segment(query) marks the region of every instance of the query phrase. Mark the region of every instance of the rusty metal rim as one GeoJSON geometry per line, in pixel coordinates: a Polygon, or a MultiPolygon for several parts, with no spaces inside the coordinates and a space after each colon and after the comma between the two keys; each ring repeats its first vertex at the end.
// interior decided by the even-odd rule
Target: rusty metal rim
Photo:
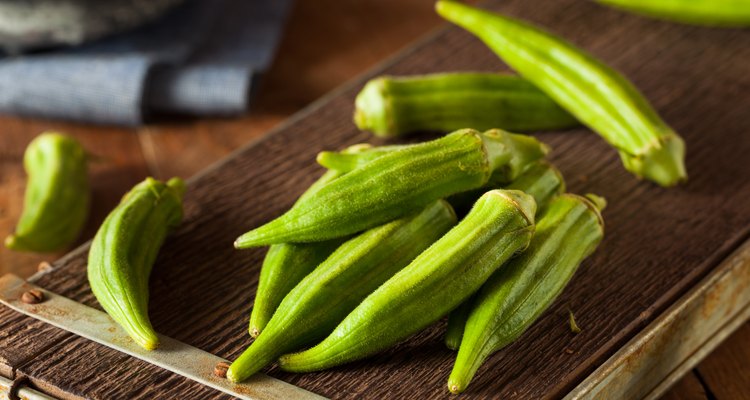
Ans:
{"type": "Polygon", "coordinates": [[[26,315],[132,356],[175,373],[199,383],[239,398],[251,400],[262,399],[321,399],[322,397],[286,382],[261,374],[257,374],[244,383],[234,384],[225,379],[213,375],[214,368],[218,363],[227,361],[222,358],[174,339],[159,334],[160,347],[154,351],[145,350],[133,342],[124,330],[104,312],[87,306],[34,285],[12,274],[0,277],[0,303],[26,315]],[[43,292],[44,300],[37,304],[27,304],[21,300],[23,293],[30,290],[39,290],[43,292]]]}
{"type": "Polygon", "coordinates": [[[633,398],[656,399],[721,343],[727,337],[750,318],[750,259],[750,241],[746,241],[736,250],[715,270],[669,308],[605,362],[563,399],[570,400],[601,398],[633,398]],[[666,354],[666,349],[670,346],[673,353],[666,354]]]}

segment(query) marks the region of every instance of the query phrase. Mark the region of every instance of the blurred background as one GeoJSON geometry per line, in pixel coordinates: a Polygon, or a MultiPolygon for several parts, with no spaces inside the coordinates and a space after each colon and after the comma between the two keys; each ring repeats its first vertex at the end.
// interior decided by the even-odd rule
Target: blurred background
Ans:
{"type": "MultiPolygon", "coordinates": [[[[21,212],[26,179],[21,162],[27,143],[44,130],[55,130],[75,136],[95,157],[90,166],[93,210],[79,244],[91,237],[103,219],[128,189],[148,175],[161,179],[178,176],[187,178],[267,131],[320,97],[442,25],[429,0],[313,0],[235,1],[147,0],[13,1],[0,1],[0,44],[4,52],[0,65],[0,233],[11,232],[21,212]]],[[[746,324],[667,394],[666,399],[729,399],[741,392],[750,357],[750,324],[746,324]]],[[[40,254],[12,252],[2,248],[0,252],[0,275],[10,272],[26,277],[64,254],[40,254]]]]}

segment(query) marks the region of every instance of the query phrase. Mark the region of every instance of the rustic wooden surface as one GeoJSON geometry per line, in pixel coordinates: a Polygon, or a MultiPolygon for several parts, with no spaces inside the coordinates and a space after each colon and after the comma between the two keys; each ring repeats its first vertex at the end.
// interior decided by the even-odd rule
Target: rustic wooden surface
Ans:
{"type": "MultiPolygon", "coordinates": [[[[750,128],[742,110],[748,108],[746,64],[750,61],[750,36],[744,32],[683,27],[624,15],[581,1],[561,1],[557,4],[525,4],[521,0],[503,2],[504,10],[536,20],[584,45],[631,76],[665,116],[688,139],[691,182],[684,187],[667,191],[634,181],[599,140],[583,131],[539,135],[555,147],[554,155],[574,191],[596,191],[611,199],[606,213],[608,236],[602,248],[583,268],[557,305],[517,344],[493,357],[481,372],[469,393],[487,396],[557,395],[567,390],[708,271],[747,233],[750,211],[741,200],[749,192],[746,156],[750,144],[744,133],[750,128]],[[566,307],[572,308],[585,332],[574,337],[565,330],[566,307]]],[[[19,212],[24,176],[18,164],[25,144],[42,129],[53,128],[72,132],[100,157],[92,172],[96,205],[85,238],[128,187],[149,173],[163,178],[175,175],[188,176],[278,123],[281,119],[439,23],[427,2],[328,2],[299,1],[275,64],[252,112],[243,119],[157,123],[136,131],[2,117],[5,133],[0,153],[0,229],[10,230],[19,212]]],[[[242,156],[203,176],[188,194],[186,223],[166,246],[152,279],[152,318],[159,331],[222,356],[234,358],[246,343],[245,323],[263,251],[234,252],[228,244],[239,233],[280,213],[319,171],[311,163],[317,150],[370,139],[350,125],[351,99],[359,84],[258,144],[242,156]]],[[[150,397],[157,393],[221,398],[217,393],[103,347],[4,310],[0,308],[0,363],[16,367],[40,386],[77,396],[97,398],[150,397]]],[[[439,325],[376,359],[325,373],[296,376],[271,373],[319,393],[338,397],[410,395],[441,396],[452,355],[442,348],[439,325]]],[[[411,73],[459,69],[497,70],[504,67],[475,40],[453,28],[388,69],[391,73],[411,73]]],[[[747,392],[747,334],[730,340],[673,389],[678,398],[700,398],[705,384],[719,400],[747,392]]],[[[80,257],[41,279],[39,284],[93,306],[80,257]]],[[[0,268],[26,271],[51,255],[41,257],[1,252],[0,268]]]]}

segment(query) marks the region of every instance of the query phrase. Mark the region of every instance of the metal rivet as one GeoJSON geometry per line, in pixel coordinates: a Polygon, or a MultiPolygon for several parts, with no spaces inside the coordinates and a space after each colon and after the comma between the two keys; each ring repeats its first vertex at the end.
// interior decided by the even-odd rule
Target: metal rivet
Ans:
{"type": "Polygon", "coordinates": [[[21,302],[28,304],[36,304],[40,303],[44,301],[45,297],[43,292],[37,289],[32,289],[25,292],[21,295],[21,302]]]}

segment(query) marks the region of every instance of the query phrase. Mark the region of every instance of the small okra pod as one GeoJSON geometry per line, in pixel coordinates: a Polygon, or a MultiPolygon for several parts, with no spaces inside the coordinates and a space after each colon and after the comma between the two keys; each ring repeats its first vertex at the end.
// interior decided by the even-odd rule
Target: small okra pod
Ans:
{"type": "Polygon", "coordinates": [[[166,184],[150,177],[136,185],[125,195],[119,205],[108,215],[93,239],[88,258],[88,278],[92,291],[103,308],[117,323],[121,325],[136,343],[148,350],[154,350],[158,345],[158,338],[148,318],[148,281],[151,270],[162,244],[168,233],[180,223],[182,218],[182,198],[185,188],[184,182],[178,178],[172,178],[166,184]]]}
{"type": "Polygon", "coordinates": [[[23,162],[28,178],[24,201],[24,208],[14,233],[5,238],[5,246],[13,250],[43,252],[49,252],[63,249],[73,243],[79,235],[87,218],[90,197],[87,173],[86,152],[77,140],[62,134],[49,132],[40,135],[33,140],[26,149],[23,162]]]}
{"type": "Polygon", "coordinates": [[[345,242],[328,258],[294,288],[284,299],[261,334],[229,368],[227,378],[235,382],[242,381],[272,362],[282,354],[301,349],[304,345],[317,342],[327,335],[366,297],[455,225],[456,218],[451,207],[447,202],[440,200],[431,204],[418,214],[403,218],[369,230],[345,242]]]}
{"type": "Polygon", "coordinates": [[[375,135],[383,137],[396,137],[410,132],[433,130],[447,132],[467,127],[483,131],[494,128],[500,128],[512,131],[528,131],[561,129],[579,125],[578,121],[532,84],[521,77],[507,74],[467,72],[402,77],[383,76],[369,81],[356,98],[354,120],[359,129],[372,131],[375,135]]]}
{"type": "Polygon", "coordinates": [[[600,3],[636,13],[657,18],[691,24],[711,26],[738,27],[750,27],[750,0],[662,0],[658,1],[648,0],[595,0],[600,3]]]}
{"type": "Polygon", "coordinates": [[[601,198],[591,195],[591,200],[576,195],[566,194],[553,199],[539,220],[535,234],[527,250],[518,257],[512,260],[495,274],[482,287],[475,298],[473,308],[468,318],[453,370],[448,381],[448,389],[454,393],[460,393],[466,388],[477,370],[487,357],[515,340],[531,325],[562,291],[582,261],[594,251],[603,237],[603,222],[600,212],[605,203],[601,198]]]}
{"type": "Polygon", "coordinates": [[[467,299],[499,268],[512,256],[527,247],[534,231],[534,215],[536,206],[532,197],[518,191],[492,190],[481,197],[467,216],[457,225],[405,267],[366,298],[321,343],[303,352],[282,356],[278,362],[283,369],[294,372],[304,372],[325,369],[372,355],[394,345],[438,320],[467,299]]]}
{"type": "Polygon", "coordinates": [[[610,144],[618,150],[625,168],[638,177],[648,179],[662,186],[671,186],[687,179],[684,162],[685,146],[681,137],[663,121],[642,94],[621,74],[570,43],[530,24],[505,16],[488,12],[453,1],[439,0],[436,5],[437,12],[446,19],[476,35],[510,66],[522,76],[535,85],[583,123],[598,133],[610,144]]]}
{"type": "MultiPolygon", "coordinates": [[[[542,215],[550,201],[557,196],[565,192],[565,184],[563,176],[557,168],[545,161],[541,161],[533,166],[513,182],[504,188],[508,190],[519,190],[533,197],[537,205],[536,216],[542,215]]],[[[471,310],[471,298],[450,313],[446,330],[445,341],[446,346],[452,350],[458,349],[466,321],[471,310]]],[[[464,204],[469,199],[476,199],[476,197],[465,197],[457,199],[464,204]]],[[[458,209],[453,201],[453,197],[465,195],[461,193],[450,198],[449,202],[458,209]]]]}
{"type": "Polygon", "coordinates": [[[432,141],[408,146],[382,155],[322,187],[317,192],[298,202],[286,213],[274,220],[239,237],[234,247],[242,248],[287,242],[311,242],[327,240],[359,232],[418,211],[430,203],[453,194],[480,187],[491,178],[510,182],[531,164],[546,155],[547,147],[531,137],[494,130],[483,133],[466,128],[432,141]]]}

